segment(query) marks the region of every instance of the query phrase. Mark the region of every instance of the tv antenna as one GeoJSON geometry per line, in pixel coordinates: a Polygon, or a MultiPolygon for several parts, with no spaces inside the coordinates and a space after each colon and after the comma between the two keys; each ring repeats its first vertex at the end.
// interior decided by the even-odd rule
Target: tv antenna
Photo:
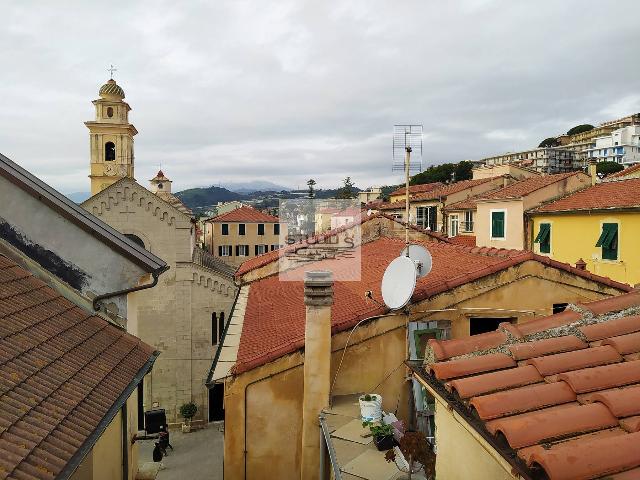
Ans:
{"type": "Polygon", "coordinates": [[[419,172],[422,171],[422,148],[423,126],[420,124],[399,124],[394,125],[393,138],[393,162],[392,171],[404,171],[405,175],[405,243],[409,247],[409,217],[410,207],[409,188],[410,172],[415,171],[419,172]]]}

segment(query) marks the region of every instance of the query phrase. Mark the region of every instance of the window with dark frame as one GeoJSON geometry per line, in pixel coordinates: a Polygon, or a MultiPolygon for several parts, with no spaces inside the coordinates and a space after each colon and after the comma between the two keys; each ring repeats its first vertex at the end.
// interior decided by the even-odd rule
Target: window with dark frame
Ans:
{"type": "Polygon", "coordinates": [[[221,234],[227,236],[225,235],[229,235],[229,224],[224,223],[222,224],[221,225],[221,234]]]}
{"type": "Polygon", "coordinates": [[[273,227],[273,231],[274,235],[279,235],[280,233],[280,225],[279,223],[275,223],[273,227]]]}
{"type": "Polygon", "coordinates": [[[602,223],[602,232],[596,244],[596,247],[601,247],[602,251],[602,259],[611,260],[618,260],[618,223],[602,223]]]}
{"type": "Polygon", "coordinates": [[[491,238],[505,238],[505,211],[492,211],[491,214],[491,238]]]}
{"type": "Polygon", "coordinates": [[[470,334],[471,336],[494,331],[497,329],[500,323],[506,322],[513,323],[518,319],[515,317],[472,317],[469,319],[470,327],[470,334]]]}
{"type": "Polygon", "coordinates": [[[246,234],[246,225],[244,224],[238,224],[238,235],[243,236],[246,234]]]}
{"type": "Polygon", "coordinates": [[[225,322],[225,316],[224,312],[220,312],[219,322],[218,335],[219,335],[218,340],[219,343],[222,342],[223,334],[224,334],[225,322]]]}
{"type": "Polygon", "coordinates": [[[213,345],[217,345],[218,341],[218,321],[216,312],[211,313],[211,344],[213,345]]]}
{"type": "Polygon", "coordinates": [[[108,161],[114,161],[116,158],[116,148],[114,143],[112,142],[106,142],[105,147],[105,160],[108,161]]]}
{"type": "Polygon", "coordinates": [[[257,234],[260,235],[264,235],[265,233],[265,225],[263,224],[258,224],[257,227],[257,234]]]}

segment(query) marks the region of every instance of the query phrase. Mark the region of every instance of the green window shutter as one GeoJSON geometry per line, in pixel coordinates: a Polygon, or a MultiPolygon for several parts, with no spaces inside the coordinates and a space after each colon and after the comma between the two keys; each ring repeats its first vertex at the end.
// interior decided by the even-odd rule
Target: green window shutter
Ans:
{"type": "Polygon", "coordinates": [[[534,241],[534,243],[539,243],[539,249],[541,253],[550,253],[550,237],[551,225],[546,223],[540,224],[540,228],[539,232],[534,241]]]}
{"type": "Polygon", "coordinates": [[[505,212],[492,212],[491,215],[492,224],[491,227],[491,234],[492,238],[504,238],[504,232],[505,228],[504,224],[505,212]]]}
{"type": "Polygon", "coordinates": [[[609,260],[618,260],[618,224],[612,223],[604,223],[602,227],[602,233],[596,245],[602,247],[602,258],[609,260]]]}

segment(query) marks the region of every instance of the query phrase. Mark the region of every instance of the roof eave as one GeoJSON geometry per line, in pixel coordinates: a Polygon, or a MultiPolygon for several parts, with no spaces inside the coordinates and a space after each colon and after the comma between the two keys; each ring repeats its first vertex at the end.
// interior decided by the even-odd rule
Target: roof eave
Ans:
{"type": "Polygon", "coordinates": [[[71,478],[81,463],[94,446],[111,422],[146,375],[152,368],[160,352],[156,350],[138,372],[126,388],[117,399],[115,403],[111,406],[96,428],[88,437],[57,476],[55,480],[66,480],[71,478]]]}
{"type": "Polygon", "coordinates": [[[27,171],[0,153],[0,174],[9,181],[46,204],[76,225],[110,246],[116,251],[149,273],[158,271],[166,266],[166,262],[129,240],[114,229],[27,171]]]}

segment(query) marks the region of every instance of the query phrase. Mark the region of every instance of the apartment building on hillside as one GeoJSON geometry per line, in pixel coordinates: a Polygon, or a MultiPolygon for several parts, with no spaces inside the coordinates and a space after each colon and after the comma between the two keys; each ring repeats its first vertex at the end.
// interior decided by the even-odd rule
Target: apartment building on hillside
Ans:
{"type": "Polygon", "coordinates": [[[640,163],[640,125],[634,125],[615,130],[608,135],[596,138],[594,143],[587,149],[587,156],[589,160],[617,162],[626,166],[640,163]]]}

